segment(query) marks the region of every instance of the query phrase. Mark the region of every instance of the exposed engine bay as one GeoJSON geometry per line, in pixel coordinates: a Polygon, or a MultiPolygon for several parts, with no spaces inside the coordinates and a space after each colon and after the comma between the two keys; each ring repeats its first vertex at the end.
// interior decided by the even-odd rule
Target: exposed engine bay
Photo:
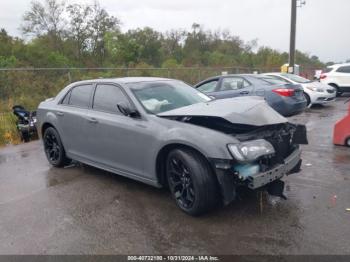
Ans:
{"type": "MultiPolygon", "coordinates": [[[[276,152],[273,156],[264,157],[258,160],[259,170],[263,172],[268,170],[275,165],[283,163],[284,159],[292,153],[299,144],[308,144],[306,132],[306,127],[303,125],[296,125],[288,122],[284,123],[263,126],[259,126],[239,124],[232,123],[220,117],[202,116],[178,116],[176,117],[167,117],[170,119],[201,126],[222,132],[233,136],[242,142],[259,139],[264,139],[271,143],[276,152]]],[[[250,166],[249,169],[255,170],[258,168],[250,166]]],[[[243,164],[237,168],[242,169],[243,164]]]]}

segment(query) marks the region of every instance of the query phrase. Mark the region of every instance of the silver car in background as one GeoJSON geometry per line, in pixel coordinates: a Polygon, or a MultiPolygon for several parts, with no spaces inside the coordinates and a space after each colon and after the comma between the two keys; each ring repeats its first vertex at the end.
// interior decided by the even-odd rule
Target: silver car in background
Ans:
{"type": "Polygon", "coordinates": [[[286,73],[264,73],[264,75],[268,77],[273,78],[279,81],[282,81],[287,84],[298,84],[302,86],[304,92],[303,93],[307,102],[307,106],[310,107],[315,104],[327,104],[335,101],[336,95],[336,90],[334,87],[315,81],[304,78],[298,75],[286,73]]]}
{"type": "Polygon", "coordinates": [[[307,143],[305,126],[290,124],[288,120],[269,107],[263,99],[258,97],[249,97],[214,100],[184,83],[176,80],[157,78],[120,78],[118,79],[100,79],[77,82],[66,87],[54,98],[48,99],[40,104],[37,111],[38,129],[43,139],[45,152],[49,162],[56,167],[61,167],[74,160],[134,179],[158,187],[168,186],[177,204],[182,210],[191,215],[197,215],[235,200],[238,187],[245,187],[252,190],[265,189],[271,194],[283,196],[284,183],[280,180],[284,175],[298,172],[301,164],[299,144],[307,143]]]}

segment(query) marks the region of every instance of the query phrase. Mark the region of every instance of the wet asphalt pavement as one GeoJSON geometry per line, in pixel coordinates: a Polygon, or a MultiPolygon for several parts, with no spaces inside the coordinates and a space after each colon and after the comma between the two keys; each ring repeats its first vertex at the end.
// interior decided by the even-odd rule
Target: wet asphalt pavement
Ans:
{"type": "Polygon", "coordinates": [[[180,211],[166,190],[158,189],[87,166],[76,166],[58,169],[49,166],[39,141],[17,146],[9,146],[0,150],[0,254],[178,254],[350,254],[350,212],[345,210],[350,207],[350,148],[336,146],[332,145],[333,124],[346,113],[345,98],[340,98],[334,105],[309,109],[301,115],[292,117],[291,121],[307,125],[309,145],[303,147],[303,172],[285,178],[287,201],[264,196],[261,211],[258,198],[254,194],[207,215],[197,218],[190,217],[180,211]]]}

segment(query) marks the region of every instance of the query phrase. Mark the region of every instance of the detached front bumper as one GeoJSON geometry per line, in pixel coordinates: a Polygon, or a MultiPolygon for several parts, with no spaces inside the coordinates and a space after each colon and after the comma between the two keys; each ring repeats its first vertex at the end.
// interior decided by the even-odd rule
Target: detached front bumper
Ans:
{"type": "Polygon", "coordinates": [[[251,189],[256,189],[264,186],[276,180],[281,178],[285,175],[290,173],[294,168],[295,167],[301,164],[301,150],[298,148],[290,155],[284,160],[284,163],[279,165],[268,171],[260,173],[257,174],[248,178],[248,187],[251,189]]]}
{"type": "Polygon", "coordinates": [[[258,173],[254,175],[249,177],[243,182],[239,180],[237,176],[232,170],[232,164],[230,161],[226,161],[215,159],[211,161],[216,173],[221,190],[224,204],[226,205],[233,201],[236,197],[236,188],[240,186],[245,186],[253,190],[268,186],[275,181],[279,180],[285,175],[296,173],[300,171],[301,161],[301,151],[298,146],[288,157],[284,159],[284,163],[275,166],[271,169],[265,172],[258,173]]]}

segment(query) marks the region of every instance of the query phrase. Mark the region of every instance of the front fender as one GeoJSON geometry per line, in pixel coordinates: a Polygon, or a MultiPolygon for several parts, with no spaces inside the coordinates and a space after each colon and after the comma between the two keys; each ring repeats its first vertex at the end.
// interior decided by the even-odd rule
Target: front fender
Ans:
{"type": "Polygon", "coordinates": [[[189,124],[185,124],[190,126],[187,128],[170,128],[167,132],[163,132],[160,138],[161,141],[159,150],[165,146],[171,144],[182,144],[193,148],[202,153],[205,157],[209,158],[232,159],[232,157],[227,148],[227,144],[234,143],[238,143],[239,141],[233,137],[222,133],[205,128],[193,126],[189,124]]]}

